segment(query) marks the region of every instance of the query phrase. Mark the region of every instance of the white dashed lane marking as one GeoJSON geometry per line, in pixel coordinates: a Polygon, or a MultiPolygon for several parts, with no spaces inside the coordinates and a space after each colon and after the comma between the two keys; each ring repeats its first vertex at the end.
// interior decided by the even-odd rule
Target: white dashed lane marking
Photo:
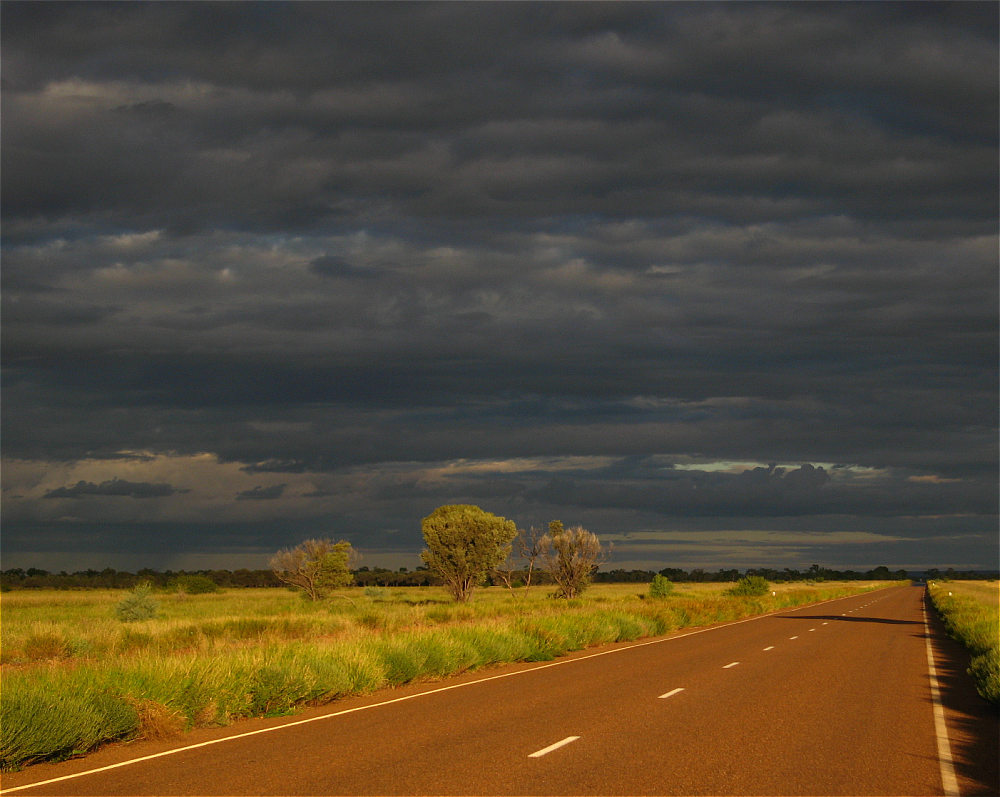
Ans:
{"type": "Polygon", "coordinates": [[[548,746],[529,755],[528,757],[535,758],[539,758],[579,739],[579,736],[569,736],[560,741],[548,746]]]}

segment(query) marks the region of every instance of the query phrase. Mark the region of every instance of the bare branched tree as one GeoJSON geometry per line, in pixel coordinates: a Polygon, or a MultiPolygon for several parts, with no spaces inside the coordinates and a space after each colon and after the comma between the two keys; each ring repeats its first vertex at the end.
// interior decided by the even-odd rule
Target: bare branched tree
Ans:
{"type": "Polygon", "coordinates": [[[552,521],[549,525],[549,532],[541,538],[539,559],[541,568],[551,576],[557,585],[556,596],[571,599],[582,593],[590,583],[594,572],[600,564],[607,560],[609,552],[603,548],[597,536],[580,526],[565,529],[560,521],[552,521]]]}
{"type": "Polygon", "coordinates": [[[501,564],[493,570],[493,574],[510,592],[513,597],[517,598],[519,587],[521,596],[526,595],[530,587],[537,560],[541,553],[541,545],[542,533],[534,527],[527,530],[519,529],[512,543],[512,550],[501,564]]]}
{"type": "Polygon", "coordinates": [[[349,542],[342,540],[335,542],[329,539],[310,539],[293,548],[281,550],[271,558],[270,565],[277,578],[285,583],[303,589],[310,600],[316,601],[324,597],[329,590],[350,585],[355,579],[350,569],[357,556],[349,542]]]}

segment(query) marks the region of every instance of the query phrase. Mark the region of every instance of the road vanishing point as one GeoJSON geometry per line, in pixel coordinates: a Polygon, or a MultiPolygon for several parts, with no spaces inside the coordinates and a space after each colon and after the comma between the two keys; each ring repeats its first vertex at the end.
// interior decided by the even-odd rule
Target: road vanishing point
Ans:
{"type": "Polygon", "coordinates": [[[966,671],[967,654],[943,633],[921,587],[899,586],[750,619],[640,641],[590,649],[547,663],[524,663],[347,699],[289,717],[248,721],[226,728],[196,730],[179,740],[112,745],[82,759],[35,766],[3,776],[2,794],[66,795],[999,795],[997,711],[978,696],[966,671]]]}

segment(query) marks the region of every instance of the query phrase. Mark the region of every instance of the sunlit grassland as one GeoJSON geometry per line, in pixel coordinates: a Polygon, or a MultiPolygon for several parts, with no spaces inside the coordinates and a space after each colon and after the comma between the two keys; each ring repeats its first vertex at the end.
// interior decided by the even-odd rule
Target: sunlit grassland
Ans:
{"type": "Polygon", "coordinates": [[[683,628],[728,621],[886,586],[877,582],[774,585],[774,594],[752,599],[727,596],[725,584],[679,584],[666,600],[647,599],[645,584],[594,585],[580,600],[550,600],[551,587],[539,587],[513,595],[499,587],[480,589],[465,606],[450,602],[442,589],[426,587],[342,590],[326,601],[311,603],[284,589],[244,589],[209,595],[158,594],[159,616],[143,622],[123,623],[114,618],[114,608],[124,592],[11,592],[2,595],[2,678],[0,766],[9,769],[30,762],[79,754],[107,741],[169,736],[191,728],[227,724],[240,718],[290,713],[300,706],[322,704],[346,696],[515,661],[542,661],[590,646],[664,634],[683,628]]]}
{"type": "Polygon", "coordinates": [[[974,677],[979,692],[985,699],[1000,706],[1000,581],[936,581],[928,585],[931,600],[942,617],[949,634],[963,644],[972,655],[968,672],[974,677]]]}

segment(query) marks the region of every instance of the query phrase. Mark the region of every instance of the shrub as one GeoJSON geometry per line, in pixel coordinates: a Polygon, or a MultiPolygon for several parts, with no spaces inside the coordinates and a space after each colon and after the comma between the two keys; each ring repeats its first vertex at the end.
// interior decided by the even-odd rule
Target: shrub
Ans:
{"type": "Polygon", "coordinates": [[[728,594],[736,596],[759,596],[767,594],[770,590],[770,584],[763,576],[750,575],[742,578],[738,581],[734,587],[727,591],[728,594]]]}
{"type": "Polygon", "coordinates": [[[154,618],[158,610],[158,604],[151,596],[152,587],[147,581],[136,586],[132,592],[118,603],[115,609],[115,613],[118,619],[123,622],[135,622],[154,618]]]}
{"type": "Polygon", "coordinates": [[[661,574],[656,574],[650,584],[649,593],[649,597],[659,599],[667,597],[673,590],[674,585],[670,580],[661,574]]]}
{"type": "Polygon", "coordinates": [[[198,594],[205,594],[219,592],[220,588],[216,583],[206,576],[202,575],[185,575],[179,577],[176,581],[176,586],[180,591],[191,595],[198,594]]]}

